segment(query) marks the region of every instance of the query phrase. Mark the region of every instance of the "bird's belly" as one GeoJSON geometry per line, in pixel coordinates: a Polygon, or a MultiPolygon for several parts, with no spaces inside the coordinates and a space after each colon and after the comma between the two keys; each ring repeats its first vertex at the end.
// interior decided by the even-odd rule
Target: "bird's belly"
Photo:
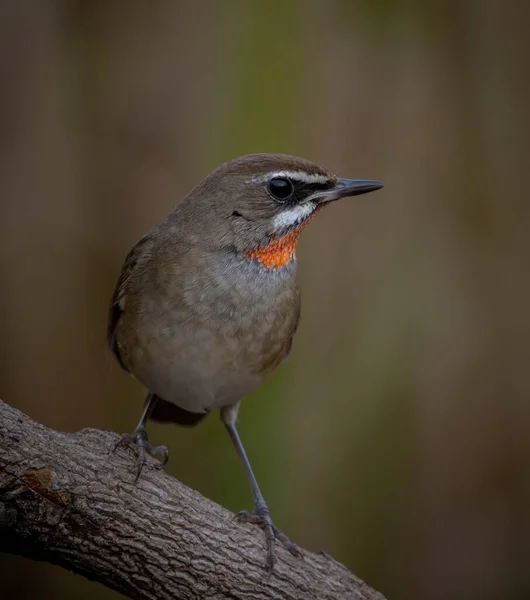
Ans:
{"type": "Polygon", "coordinates": [[[262,383],[265,377],[281,362],[288,352],[297,325],[299,313],[299,296],[295,280],[296,266],[294,262],[278,272],[264,272],[254,261],[240,260],[236,265],[228,254],[227,264],[209,258],[193,272],[186,271],[186,276],[172,294],[140,296],[134,306],[127,305],[117,332],[118,345],[128,346],[120,352],[129,371],[161,398],[191,412],[201,412],[235,403],[262,383]],[[120,340],[120,329],[126,333],[120,340]]]}
{"type": "Polygon", "coordinates": [[[150,319],[149,328],[136,327],[137,339],[128,350],[128,368],[145,386],[165,400],[191,412],[205,412],[212,409],[233,404],[259,386],[267,375],[280,363],[289,350],[293,333],[291,324],[292,318],[283,323],[281,318],[269,319],[262,316],[259,320],[249,322],[245,328],[234,325],[227,327],[213,327],[177,319],[170,325],[166,320],[157,328],[150,319]]]}

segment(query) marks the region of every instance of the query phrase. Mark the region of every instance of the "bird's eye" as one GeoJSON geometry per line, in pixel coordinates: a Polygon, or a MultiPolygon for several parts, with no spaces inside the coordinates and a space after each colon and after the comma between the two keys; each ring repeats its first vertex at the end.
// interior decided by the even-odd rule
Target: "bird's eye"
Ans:
{"type": "Polygon", "coordinates": [[[270,193],[277,201],[284,202],[292,196],[294,192],[294,188],[293,184],[289,179],[285,178],[275,177],[270,180],[268,187],[270,193]]]}

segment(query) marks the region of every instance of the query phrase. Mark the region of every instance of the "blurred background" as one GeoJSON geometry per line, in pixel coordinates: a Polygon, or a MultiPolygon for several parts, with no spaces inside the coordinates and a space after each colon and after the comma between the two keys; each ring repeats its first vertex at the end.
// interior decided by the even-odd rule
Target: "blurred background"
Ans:
{"type": "MultiPolygon", "coordinates": [[[[121,371],[106,347],[105,332],[109,300],[127,250],[213,168],[236,155],[268,151],[295,154],[319,161],[341,176],[383,180],[384,191],[339,203],[320,215],[303,234],[298,251],[304,311],[291,356],[265,385],[242,404],[239,429],[276,524],[304,548],[329,552],[390,599],[522,599],[530,597],[530,206],[527,189],[530,164],[530,4],[513,0],[438,0],[158,1],[3,0],[0,4],[0,397],[42,423],[67,432],[89,427],[131,431],[139,417],[145,390],[121,371]]],[[[151,442],[170,446],[169,473],[232,511],[251,507],[250,493],[231,443],[215,414],[194,430],[151,424],[151,442]]],[[[4,598],[117,599],[116,593],[49,565],[0,556],[0,586],[4,598]]]]}

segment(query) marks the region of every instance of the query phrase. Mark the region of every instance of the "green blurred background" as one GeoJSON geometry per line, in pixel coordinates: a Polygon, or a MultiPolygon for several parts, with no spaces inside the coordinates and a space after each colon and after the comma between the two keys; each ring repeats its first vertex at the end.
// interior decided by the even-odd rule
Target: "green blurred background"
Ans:
{"type": "MultiPolygon", "coordinates": [[[[286,152],[319,161],[341,176],[382,179],[384,191],[339,203],[321,214],[303,234],[298,253],[304,302],[301,325],[289,360],[242,406],[240,431],[276,524],[303,547],[328,552],[391,599],[521,599],[530,598],[530,206],[527,189],[530,166],[530,3],[513,0],[467,0],[129,1],[5,0],[0,3],[0,354],[0,397],[46,425],[70,432],[89,426],[130,432],[139,417],[145,390],[121,371],[105,346],[108,303],[125,254],[141,234],[163,217],[209,171],[232,157],[253,152],[286,152]]],[[[215,414],[194,430],[151,424],[151,441],[170,445],[168,472],[234,512],[251,506],[250,492],[229,439],[215,414]]],[[[3,555],[0,559],[0,587],[3,598],[112,599],[118,594],[57,568],[3,555]]]]}

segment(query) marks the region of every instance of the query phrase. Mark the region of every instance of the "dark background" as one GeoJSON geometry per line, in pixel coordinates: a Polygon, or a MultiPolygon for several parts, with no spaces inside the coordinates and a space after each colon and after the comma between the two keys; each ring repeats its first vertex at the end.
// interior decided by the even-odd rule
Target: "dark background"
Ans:
{"type": "MultiPolygon", "coordinates": [[[[0,397],[46,425],[70,432],[87,426],[130,432],[139,417],[144,390],[118,367],[104,345],[108,303],[125,254],[141,234],[164,216],[207,172],[234,156],[261,151],[286,152],[317,160],[341,176],[381,179],[384,191],[343,202],[323,212],[304,233],[298,251],[303,292],[303,318],[290,358],[243,406],[240,416],[241,433],[276,524],[303,547],[330,553],[391,599],[521,599],[530,597],[530,317],[530,209],[528,191],[530,165],[530,4],[513,0],[402,0],[102,1],[0,1],[0,397]]],[[[150,440],[170,446],[168,472],[233,511],[251,506],[250,492],[228,437],[215,414],[193,431],[152,424],[150,440]]],[[[111,599],[115,593],[54,567],[3,555],[0,559],[0,588],[4,598],[111,599]]]]}

